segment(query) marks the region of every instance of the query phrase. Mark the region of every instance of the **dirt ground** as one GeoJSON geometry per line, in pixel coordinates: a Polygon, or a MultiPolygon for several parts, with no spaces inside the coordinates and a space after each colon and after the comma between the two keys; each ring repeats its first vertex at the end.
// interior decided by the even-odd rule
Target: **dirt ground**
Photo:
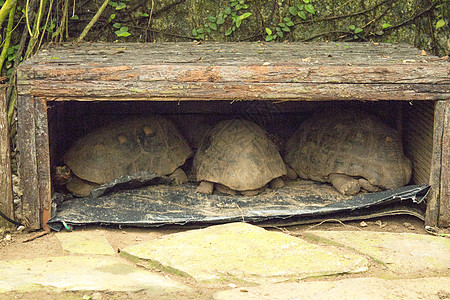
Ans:
{"type": "MultiPolygon", "coordinates": [[[[307,230],[329,230],[338,231],[343,230],[393,232],[400,233],[405,232],[421,234],[429,234],[425,231],[423,220],[410,216],[393,216],[359,221],[350,221],[346,222],[330,221],[315,224],[267,228],[268,230],[281,231],[287,234],[301,237],[303,232],[307,230]]],[[[10,260],[27,259],[41,257],[61,256],[65,254],[54,232],[48,234],[28,242],[23,242],[36,234],[36,232],[16,232],[9,229],[0,228],[0,260],[10,260]]],[[[108,241],[112,245],[118,257],[120,248],[151,240],[172,233],[193,229],[180,226],[176,227],[145,228],[93,226],[74,227],[74,230],[104,230],[108,241]]],[[[14,293],[0,294],[0,299],[124,299],[139,299],[151,297],[145,291],[135,292],[97,292],[87,291],[85,292],[65,292],[56,294],[50,292],[14,293]]],[[[192,280],[184,278],[177,278],[171,274],[164,274],[191,287],[193,291],[158,296],[158,299],[211,299],[213,293],[227,288],[227,286],[215,286],[198,284],[192,280]]],[[[359,274],[352,274],[324,277],[319,280],[336,280],[346,278],[351,278],[375,276],[384,270],[380,267],[372,267],[366,272],[359,274]]],[[[440,233],[450,234],[450,228],[441,229],[440,233]]],[[[308,280],[318,280],[313,278],[308,280]]]]}

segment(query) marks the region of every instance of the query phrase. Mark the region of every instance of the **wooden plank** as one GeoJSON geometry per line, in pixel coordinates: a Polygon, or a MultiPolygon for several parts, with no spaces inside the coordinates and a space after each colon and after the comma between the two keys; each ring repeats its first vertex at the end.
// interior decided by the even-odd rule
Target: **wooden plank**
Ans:
{"type": "Polygon", "coordinates": [[[438,226],[439,210],[439,206],[441,183],[442,155],[442,145],[443,139],[445,111],[446,101],[438,101],[435,106],[434,122],[433,145],[431,167],[430,178],[429,182],[431,189],[427,199],[427,207],[425,220],[425,224],[429,226],[438,226]]]}
{"type": "MultiPolygon", "coordinates": [[[[5,96],[6,87],[3,84],[0,88],[0,211],[7,217],[14,220],[12,185],[10,155],[9,132],[8,128],[6,94],[5,96]]],[[[11,223],[7,222],[4,218],[0,216],[0,227],[7,226],[11,226],[11,223]]]]}
{"type": "Polygon", "coordinates": [[[439,215],[438,223],[439,227],[450,227],[450,100],[444,102],[444,112],[442,142],[442,160],[441,164],[442,166],[441,173],[440,192],[439,215]]]}
{"type": "Polygon", "coordinates": [[[22,224],[31,229],[40,229],[40,217],[39,196],[36,152],[36,146],[34,114],[34,98],[30,96],[20,95],[18,98],[18,133],[17,138],[19,153],[19,175],[21,179],[21,188],[23,192],[22,199],[22,213],[23,217],[22,224]]]}
{"type": "Polygon", "coordinates": [[[344,43],[340,44],[329,43],[313,44],[296,43],[292,44],[218,43],[206,43],[199,45],[191,43],[162,43],[158,44],[96,44],[66,45],[48,48],[21,64],[18,73],[19,92],[52,100],[104,100],[160,100],[164,101],[197,100],[283,100],[310,101],[335,100],[440,100],[450,98],[448,63],[433,57],[422,57],[419,50],[404,45],[344,43]]]}
{"type": "Polygon", "coordinates": [[[354,100],[367,101],[396,100],[407,101],[438,100],[450,98],[450,91],[449,86],[416,84],[343,84],[326,83],[322,84],[312,83],[252,83],[238,82],[230,83],[208,82],[194,82],[190,83],[176,82],[165,82],[159,81],[149,82],[135,81],[131,82],[111,81],[74,81],[67,82],[49,80],[44,82],[31,81],[31,87],[27,90],[33,96],[43,98],[48,101],[147,101],[187,101],[191,100],[200,101],[222,100],[237,101],[251,100],[290,101],[331,101],[354,100]]]}
{"type": "Polygon", "coordinates": [[[34,109],[36,140],[36,157],[38,181],[38,191],[41,216],[41,225],[43,229],[47,231],[50,230],[46,223],[51,218],[51,183],[50,160],[48,129],[47,109],[46,102],[40,99],[36,98],[34,102],[34,109]]]}

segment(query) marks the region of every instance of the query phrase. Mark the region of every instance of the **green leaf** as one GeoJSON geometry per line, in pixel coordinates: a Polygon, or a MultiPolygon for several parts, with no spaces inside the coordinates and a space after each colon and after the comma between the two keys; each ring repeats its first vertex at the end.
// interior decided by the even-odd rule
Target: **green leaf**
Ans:
{"type": "Polygon", "coordinates": [[[446,25],[446,22],[442,19],[440,19],[436,24],[436,29],[437,29],[446,25]]]}
{"type": "Polygon", "coordinates": [[[204,34],[204,29],[202,28],[198,29],[197,28],[197,33],[200,34],[204,34]]]}
{"type": "Polygon", "coordinates": [[[248,9],[250,7],[246,4],[245,4],[241,7],[244,9],[248,9]]]}
{"type": "Polygon", "coordinates": [[[149,17],[149,14],[147,13],[143,13],[139,16],[144,17],[149,17]]]}
{"type": "Polygon", "coordinates": [[[269,34],[269,36],[272,35],[272,30],[271,29],[266,27],[265,30],[268,36],[269,34]]]}
{"type": "Polygon", "coordinates": [[[212,30],[217,30],[217,25],[214,23],[210,23],[209,25],[212,30]]]}
{"type": "Polygon", "coordinates": [[[121,2],[117,5],[116,10],[120,10],[126,8],[127,6],[125,3],[121,2]]]}
{"type": "Polygon", "coordinates": [[[224,18],[218,18],[216,22],[217,26],[218,25],[224,24],[225,21],[224,18]]]}
{"type": "Polygon", "coordinates": [[[355,34],[359,33],[363,31],[364,30],[360,28],[356,28],[354,32],[355,34]]]}
{"type": "Polygon", "coordinates": [[[196,37],[199,39],[204,40],[205,38],[204,34],[200,34],[196,37]]]}
{"type": "Polygon", "coordinates": [[[306,13],[304,11],[300,11],[298,14],[298,16],[304,20],[306,20],[306,13]]]}
{"type": "Polygon", "coordinates": [[[303,0],[303,2],[307,4],[310,3],[310,0],[303,0]]]}
{"type": "Polygon", "coordinates": [[[114,18],[115,20],[116,14],[111,14],[108,20],[108,22],[111,22],[114,18]]]}
{"type": "Polygon", "coordinates": [[[113,7],[117,7],[119,5],[117,4],[119,3],[115,2],[112,1],[108,3],[109,5],[113,7]]]}
{"type": "Polygon", "coordinates": [[[194,27],[194,29],[192,29],[192,34],[195,38],[198,34],[197,31],[194,27]]]}
{"type": "Polygon", "coordinates": [[[235,6],[235,10],[237,11],[243,8],[244,7],[240,4],[239,4],[235,6]]]}
{"type": "Polygon", "coordinates": [[[298,4],[298,6],[297,6],[300,11],[304,10],[304,6],[306,5],[302,4],[298,4]]]}
{"type": "Polygon", "coordinates": [[[231,7],[233,7],[239,4],[238,3],[237,1],[232,1],[230,4],[231,7]]]}
{"type": "Polygon", "coordinates": [[[231,13],[231,8],[229,7],[228,6],[225,10],[225,14],[230,15],[231,13]]]}
{"type": "Polygon", "coordinates": [[[308,4],[306,5],[305,6],[305,10],[310,13],[313,14],[315,14],[315,9],[313,5],[312,4],[308,4]]]}
{"type": "Polygon", "coordinates": [[[268,42],[272,41],[273,37],[272,39],[272,35],[267,35],[269,36],[266,36],[265,40],[268,42]]]}
{"type": "Polygon", "coordinates": [[[375,34],[380,35],[380,36],[384,34],[384,31],[382,30],[378,30],[380,31],[376,31],[375,34]]]}
{"type": "Polygon", "coordinates": [[[389,23],[384,23],[382,26],[383,29],[385,29],[391,26],[389,23]]]}
{"type": "Polygon", "coordinates": [[[79,17],[76,15],[74,15],[69,18],[72,20],[79,20],[79,17]]]}
{"type": "Polygon", "coordinates": [[[353,36],[354,39],[358,39],[359,37],[356,35],[353,36]]]}
{"type": "Polygon", "coordinates": [[[277,32],[281,32],[282,31],[280,27],[277,26],[276,29],[277,32]]]}
{"type": "Polygon", "coordinates": [[[242,20],[247,18],[253,14],[248,12],[246,13],[245,13],[239,16],[239,20],[240,18],[242,20]]]}
{"type": "Polygon", "coordinates": [[[290,32],[290,29],[287,27],[283,27],[282,30],[286,32],[290,32]]]}
{"type": "Polygon", "coordinates": [[[296,16],[298,12],[296,8],[292,6],[288,8],[290,9],[289,10],[290,14],[295,16],[295,14],[296,16]]]}
{"type": "Polygon", "coordinates": [[[236,21],[236,28],[239,28],[241,24],[242,20],[243,19],[238,18],[236,21]]]}
{"type": "Polygon", "coordinates": [[[230,35],[233,31],[230,29],[229,29],[225,32],[225,36],[226,36],[230,35]]]}
{"type": "Polygon", "coordinates": [[[353,29],[354,31],[356,27],[353,25],[349,25],[348,28],[353,31],[353,29]]]}
{"type": "Polygon", "coordinates": [[[284,35],[282,31],[278,31],[280,32],[277,32],[277,35],[281,38],[283,38],[284,35]]]}
{"type": "Polygon", "coordinates": [[[207,33],[211,33],[211,29],[209,28],[205,28],[205,30],[207,33]]]}
{"type": "Polygon", "coordinates": [[[285,17],[282,19],[286,22],[292,21],[291,20],[291,18],[287,17],[285,17]]]}
{"type": "Polygon", "coordinates": [[[212,16],[208,16],[209,21],[213,23],[215,23],[217,21],[216,17],[212,16]]]}
{"type": "Polygon", "coordinates": [[[282,23],[279,23],[278,26],[282,28],[286,27],[286,24],[282,23]]]}
{"type": "Polygon", "coordinates": [[[286,23],[287,26],[291,26],[289,27],[296,25],[291,21],[290,21],[286,23]]]}
{"type": "Polygon", "coordinates": [[[113,27],[119,29],[121,27],[120,23],[115,23],[114,22],[113,27]]]}

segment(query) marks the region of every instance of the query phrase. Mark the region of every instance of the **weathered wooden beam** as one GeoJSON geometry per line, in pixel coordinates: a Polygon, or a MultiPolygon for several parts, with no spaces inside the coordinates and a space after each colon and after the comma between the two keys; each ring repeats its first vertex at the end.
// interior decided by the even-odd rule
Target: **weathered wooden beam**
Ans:
{"type": "Polygon", "coordinates": [[[22,213],[23,217],[22,224],[30,229],[38,229],[41,227],[40,220],[39,189],[38,169],[36,155],[36,135],[34,106],[34,97],[22,95],[19,95],[18,100],[18,105],[21,109],[18,109],[18,138],[17,138],[19,153],[19,175],[21,179],[21,188],[23,192],[22,199],[22,213]]]}
{"type": "MultiPolygon", "coordinates": [[[[6,89],[3,84],[0,88],[0,211],[7,217],[13,220],[14,219],[12,185],[10,155],[10,150],[7,114],[7,107],[5,91],[6,89]]],[[[0,227],[4,226],[8,226],[12,225],[0,216],[0,227]]]]}
{"type": "Polygon", "coordinates": [[[440,193],[439,212],[439,216],[438,225],[441,227],[450,227],[450,101],[445,101],[443,104],[443,124],[442,143],[441,172],[440,193]]]}
{"type": "Polygon", "coordinates": [[[44,98],[49,101],[103,101],[200,101],[223,100],[236,101],[255,100],[266,101],[335,101],[350,100],[371,101],[394,100],[407,101],[442,100],[450,97],[450,91],[438,85],[402,84],[344,84],[288,83],[251,83],[231,83],[227,84],[204,82],[183,83],[139,82],[133,82],[127,83],[110,81],[106,82],[100,81],[85,82],[81,81],[69,82],[53,81],[49,80],[42,84],[33,81],[32,87],[29,91],[32,96],[44,98]]]}
{"type": "Polygon", "coordinates": [[[39,204],[42,218],[40,219],[43,230],[50,231],[46,223],[51,218],[51,179],[50,164],[49,141],[48,132],[47,109],[46,102],[39,98],[35,98],[34,105],[35,130],[36,134],[35,138],[36,146],[36,159],[37,167],[39,204]]]}

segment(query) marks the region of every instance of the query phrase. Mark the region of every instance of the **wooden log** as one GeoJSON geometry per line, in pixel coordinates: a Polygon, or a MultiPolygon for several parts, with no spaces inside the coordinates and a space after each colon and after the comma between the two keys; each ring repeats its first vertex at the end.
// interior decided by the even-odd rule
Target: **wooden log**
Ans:
{"type": "MultiPolygon", "coordinates": [[[[0,86],[0,211],[7,217],[14,220],[12,185],[10,157],[10,150],[8,126],[6,97],[5,92],[6,90],[5,86],[0,86]]],[[[0,227],[7,226],[11,226],[11,224],[2,217],[0,215],[0,227]]]]}
{"type": "Polygon", "coordinates": [[[18,121],[18,134],[17,138],[19,153],[19,175],[21,179],[21,188],[23,192],[22,199],[22,211],[23,217],[22,224],[30,229],[37,229],[41,228],[40,219],[39,192],[38,170],[36,155],[36,142],[34,104],[34,97],[23,95],[19,95],[18,100],[18,121]]]}
{"type": "Polygon", "coordinates": [[[391,100],[441,100],[450,98],[448,63],[433,57],[423,57],[417,49],[404,45],[342,43],[338,44],[306,44],[302,43],[286,44],[222,43],[207,43],[200,45],[189,43],[163,43],[159,44],[88,44],[59,46],[43,51],[21,64],[18,73],[19,92],[51,100],[81,100],[85,101],[108,100],[151,100],[172,101],[195,100],[267,100],[288,101],[359,100],[368,101],[391,100]]]}
{"type": "Polygon", "coordinates": [[[450,227],[450,101],[446,101],[443,103],[444,109],[443,127],[442,140],[442,156],[441,165],[442,167],[441,172],[440,193],[439,214],[439,218],[438,223],[439,227],[450,227]]]}

